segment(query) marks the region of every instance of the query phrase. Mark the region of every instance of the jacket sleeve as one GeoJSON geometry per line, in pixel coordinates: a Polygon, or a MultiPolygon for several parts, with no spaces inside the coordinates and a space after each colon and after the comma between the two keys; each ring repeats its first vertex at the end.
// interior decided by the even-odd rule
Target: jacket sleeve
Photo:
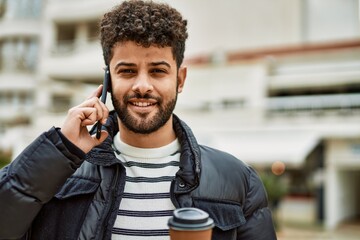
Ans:
{"type": "Polygon", "coordinates": [[[246,219],[246,223],[238,228],[237,240],[275,240],[277,239],[275,231],[271,212],[268,206],[267,194],[261,180],[260,179],[255,171],[250,167],[250,173],[248,182],[249,186],[244,207],[244,214],[246,219]]]}
{"type": "Polygon", "coordinates": [[[41,135],[24,150],[12,163],[0,170],[0,239],[16,239],[22,237],[26,232],[30,226],[33,220],[44,204],[48,202],[56,193],[65,182],[67,178],[71,176],[82,163],[82,159],[70,152],[62,140],[61,135],[54,127],[41,135]]]}

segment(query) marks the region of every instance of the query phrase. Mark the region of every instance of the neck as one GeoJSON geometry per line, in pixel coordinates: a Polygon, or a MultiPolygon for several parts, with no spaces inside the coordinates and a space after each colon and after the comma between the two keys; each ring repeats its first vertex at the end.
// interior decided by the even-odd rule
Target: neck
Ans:
{"type": "Polygon", "coordinates": [[[156,131],[149,134],[145,134],[135,133],[127,129],[118,118],[120,135],[120,139],[125,143],[132,146],[140,148],[158,148],[166,145],[170,143],[176,139],[175,132],[173,128],[173,117],[171,116],[169,120],[161,128],[156,131]]]}

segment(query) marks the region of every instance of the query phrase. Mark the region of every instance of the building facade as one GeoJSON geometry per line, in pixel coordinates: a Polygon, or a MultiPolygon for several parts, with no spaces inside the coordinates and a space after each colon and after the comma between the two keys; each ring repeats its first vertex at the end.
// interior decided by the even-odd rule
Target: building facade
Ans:
{"type": "Polygon", "coordinates": [[[41,34],[41,24],[42,0],[31,0],[29,1],[0,1],[0,134],[3,134],[7,129],[17,125],[30,124],[31,114],[34,110],[35,102],[36,75],[37,73],[41,34]]]}

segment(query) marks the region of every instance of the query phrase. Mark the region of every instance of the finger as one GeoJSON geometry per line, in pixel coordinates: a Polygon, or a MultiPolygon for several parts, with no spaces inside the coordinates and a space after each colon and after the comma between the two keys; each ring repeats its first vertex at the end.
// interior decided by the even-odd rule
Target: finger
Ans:
{"type": "Polygon", "coordinates": [[[101,83],[96,90],[87,98],[90,99],[94,97],[100,98],[99,97],[101,96],[102,92],[103,85],[101,83]]]}
{"type": "Polygon", "coordinates": [[[96,110],[96,114],[97,114],[96,116],[97,120],[102,120],[103,118],[104,113],[103,112],[103,103],[97,98],[94,99],[94,104],[93,106],[96,110]]]}
{"type": "Polygon", "coordinates": [[[79,105],[78,107],[82,108],[86,108],[91,107],[89,108],[94,108],[96,112],[96,119],[98,120],[102,120],[104,115],[104,107],[107,107],[96,97],[92,97],[92,98],[87,100],[79,105]]]}
{"type": "Polygon", "coordinates": [[[80,118],[81,120],[81,124],[82,126],[86,126],[96,124],[94,123],[98,120],[97,113],[97,109],[95,108],[90,107],[86,107],[81,109],[81,114],[80,118]]]}
{"type": "Polygon", "coordinates": [[[109,115],[109,110],[105,103],[100,102],[100,104],[102,108],[102,115],[103,113],[101,121],[103,125],[104,124],[105,124],[109,115]]]}
{"type": "Polygon", "coordinates": [[[90,98],[89,98],[77,106],[80,107],[94,107],[95,104],[100,102],[100,99],[98,97],[94,96],[90,98]]]}

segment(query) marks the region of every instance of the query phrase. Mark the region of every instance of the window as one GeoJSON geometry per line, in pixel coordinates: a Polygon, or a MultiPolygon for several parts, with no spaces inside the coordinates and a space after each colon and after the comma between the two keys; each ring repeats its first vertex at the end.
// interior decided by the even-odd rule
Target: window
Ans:
{"type": "Polygon", "coordinates": [[[6,4],[5,0],[0,0],[0,20],[3,16],[4,17],[6,10],[6,6],[5,2],[6,4]]]}
{"type": "Polygon", "coordinates": [[[91,41],[97,41],[99,38],[99,22],[97,21],[93,21],[88,23],[88,39],[91,41]]]}
{"type": "Polygon", "coordinates": [[[33,96],[32,92],[20,92],[16,95],[19,95],[17,96],[19,100],[18,100],[20,105],[27,107],[27,106],[31,106],[33,101],[33,96]]]}
{"type": "Polygon", "coordinates": [[[3,40],[0,39],[0,72],[2,71],[4,67],[3,64],[4,60],[3,55],[3,40]]]}
{"type": "Polygon", "coordinates": [[[75,47],[76,27],[74,24],[58,24],[57,27],[57,52],[63,53],[64,52],[69,52],[73,51],[75,47]]]}
{"type": "Polygon", "coordinates": [[[54,94],[52,97],[52,101],[53,109],[51,109],[55,112],[65,112],[70,108],[71,104],[71,97],[67,95],[61,94],[54,94]]]}
{"type": "Polygon", "coordinates": [[[0,92],[0,105],[3,106],[9,107],[10,106],[14,109],[25,109],[32,105],[33,99],[33,94],[32,92],[22,91],[19,92],[15,91],[8,91],[4,92],[0,92]]]}
{"type": "Polygon", "coordinates": [[[37,18],[41,16],[42,8],[42,0],[0,0],[0,17],[4,17],[12,19],[15,18],[37,18]]]}
{"type": "Polygon", "coordinates": [[[5,71],[13,72],[14,71],[31,72],[35,71],[36,67],[37,58],[39,49],[38,42],[35,38],[10,38],[4,39],[0,42],[0,70],[5,71]]]}

